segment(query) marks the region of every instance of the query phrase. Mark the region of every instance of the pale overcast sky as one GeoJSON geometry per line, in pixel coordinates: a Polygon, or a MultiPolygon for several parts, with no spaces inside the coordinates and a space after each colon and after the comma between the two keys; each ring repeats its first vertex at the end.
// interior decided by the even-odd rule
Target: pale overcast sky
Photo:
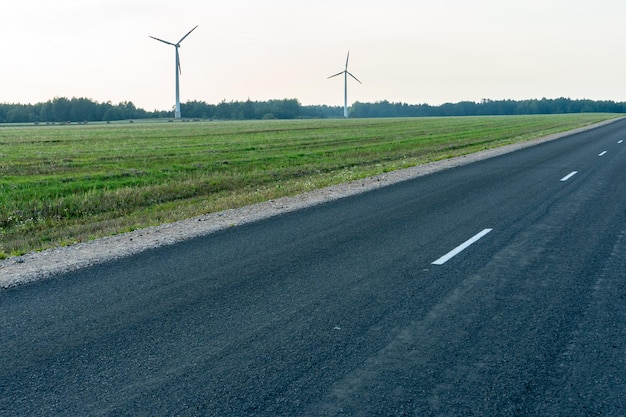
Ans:
{"type": "Polygon", "coordinates": [[[181,101],[200,100],[209,102],[295,98],[304,104],[343,105],[343,78],[326,79],[344,68],[346,52],[350,50],[350,71],[364,83],[349,84],[349,103],[383,100],[435,104],[467,100],[569,97],[626,101],[626,2],[622,0],[526,0],[514,2],[498,0],[322,0],[301,2],[296,0],[175,0],[5,0],[0,13],[0,35],[3,44],[0,71],[0,103],[35,103],[58,97],[86,97],[99,101],[129,101],[147,110],[172,108],[174,101],[174,48],[153,40],[148,35],[175,42],[196,25],[200,26],[181,44],[181,101]]]}

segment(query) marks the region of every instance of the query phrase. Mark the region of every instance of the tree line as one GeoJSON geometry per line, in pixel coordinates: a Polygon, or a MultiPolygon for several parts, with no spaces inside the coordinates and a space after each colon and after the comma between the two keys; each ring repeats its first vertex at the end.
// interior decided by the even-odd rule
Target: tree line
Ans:
{"type": "MultiPolygon", "coordinates": [[[[610,101],[576,100],[566,98],[550,99],[544,98],[529,100],[483,100],[479,102],[466,101],[439,105],[396,103],[385,101],[370,103],[355,102],[350,109],[350,118],[415,117],[546,114],[607,112],[605,113],[626,113],[626,103],[610,101]]],[[[147,111],[137,107],[131,102],[122,102],[114,105],[110,102],[99,103],[87,98],[62,98],[57,97],[44,103],[30,104],[0,104],[0,123],[43,123],[92,122],[173,117],[173,111],[147,111]]],[[[184,117],[190,119],[240,120],[315,118],[341,118],[344,110],[341,106],[313,105],[302,105],[296,98],[264,101],[223,101],[217,104],[209,104],[203,101],[190,101],[181,104],[181,112],[184,117]]]]}
{"type": "Polygon", "coordinates": [[[181,112],[184,117],[189,118],[213,119],[222,120],[251,120],[274,119],[319,118],[330,118],[341,117],[343,113],[343,108],[338,106],[328,106],[324,105],[312,106],[304,106],[296,99],[283,99],[281,100],[257,101],[234,101],[226,102],[225,100],[216,105],[211,104],[201,101],[193,101],[185,103],[181,103],[181,112]]]}
{"type": "Polygon", "coordinates": [[[87,98],[74,98],[70,99],[61,97],[43,103],[31,104],[0,104],[0,123],[29,123],[33,122],[48,123],[109,121],[146,118],[150,117],[150,113],[138,108],[131,102],[121,102],[114,106],[111,102],[99,103],[87,98]]]}
{"type": "MultiPolygon", "coordinates": [[[[137,107],[131,102],[122,102],[115,105],[110,102],[97,102],[87,98],[71,98],[58,97],[43,103],[31,104],[20,104],[0,103],[0,123],[52,123],[81,122],[96,122],[137,119],[173,118],[173,111],[147,111],[137,107]]],[[[181,113],[185,118],[202,119],[235,120],[256,119],[291,119],[307,117],[314,118],[323,118],[340,117],[342,113],[341,107],[319,106],[302,106],[297,99],[282,99],[284,100],[254,101],[248,100],[244,102],[239,101],[223,102],[216,105],[200,101],[191,101],[181,104],[181,113]]]]}
{"type": "Polygon", "coordinates": [[[438,106],[433,106],[426,104],[413,105],[404,103],[391,103],[387,101],[382,101],[374,103],[354,103],[350,110],[350,117],[361,118],[396,117],[422,117],[455,116],[506,115],[551,114],[578,113],[626,113],[626,102],[579,100],[564,98],[550,99],[544,98],[542,99],[522,100],[518,101],[512,100],[491,100],[485,99],[480,102],[465,101],[457,103],[448,103],[438,106]]]}

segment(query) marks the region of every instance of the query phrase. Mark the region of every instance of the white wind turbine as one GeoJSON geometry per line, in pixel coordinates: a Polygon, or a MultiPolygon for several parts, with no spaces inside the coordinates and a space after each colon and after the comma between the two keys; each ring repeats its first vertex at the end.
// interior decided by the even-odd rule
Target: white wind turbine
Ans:
{"type": "Polygon", "coordinates": [[[156,40],[175,47],[176,79],[176,91],[175,114],[175,118],[181,118],[180,104],[179,83],[179,75],[181,71],[179,52],[178,50],[182,41],[194,30],[199,26],[197,25],[192,29],[185,35],[175,44],[152,36],[149,37],[156,40]]]}
{"type": "Polygon", "coordinates": [[[348,108],[347,89],[348,75],[355,79],[355,80],[361,84],[362,84],[355,76],[348,71],[349,51],[348,52],[346,62],[345,70],[338,73],[329,77],[328,78],[328,79],[344,74],[344,118],[348,118],[348,108]]]}

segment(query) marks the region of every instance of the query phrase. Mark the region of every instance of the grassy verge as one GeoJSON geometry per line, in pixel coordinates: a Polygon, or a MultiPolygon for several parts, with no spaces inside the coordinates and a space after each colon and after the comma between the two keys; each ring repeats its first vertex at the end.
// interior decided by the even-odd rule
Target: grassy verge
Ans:
{"type": "Polygon", "coordinates": [[[237,122],[141,123],[118,125],[0,127],[0,258],[91,239],[302,192],[380,173],[535,138],[616,117],[610,114],[579,114],[575,115],[444,118],[237,122]]]}

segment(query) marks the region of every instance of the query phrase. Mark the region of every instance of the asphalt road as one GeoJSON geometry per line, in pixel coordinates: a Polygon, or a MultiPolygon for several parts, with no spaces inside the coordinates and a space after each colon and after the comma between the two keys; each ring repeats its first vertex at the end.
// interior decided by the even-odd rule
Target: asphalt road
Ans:
{"type": "Polygon", "coordinates": [[[574,136],[392,186],[75,272],[0,292],[0,416],[106,415],[111,416],[332,416],[557,416],[626,415],[626,142],[626,120],[574,136]]]}

